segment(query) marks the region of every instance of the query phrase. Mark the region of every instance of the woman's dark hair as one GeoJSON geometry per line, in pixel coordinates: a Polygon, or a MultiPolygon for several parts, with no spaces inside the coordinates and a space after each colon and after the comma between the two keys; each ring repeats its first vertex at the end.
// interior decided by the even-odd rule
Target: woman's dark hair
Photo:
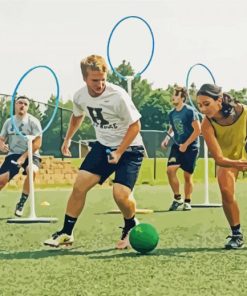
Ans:
{"type": "Polygon", "coordinates": [[[229,94],[225,93],[222,93],[222,88],[214,84],[203,84],[197,93],[197,96],[201,95],[203,96],[207,96],[215,100],[222,98],[222,107],[221,111],[224,117],[228,117],[230,115],[234,112],[234,108],[238,102],[236,99],[232,98],[229,94]]]}

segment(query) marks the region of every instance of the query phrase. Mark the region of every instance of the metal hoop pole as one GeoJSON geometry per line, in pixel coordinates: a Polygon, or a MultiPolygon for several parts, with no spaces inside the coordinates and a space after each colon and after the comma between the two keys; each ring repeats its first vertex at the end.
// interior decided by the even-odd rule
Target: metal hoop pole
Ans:
{"type": "Polygon", "coordinates": [[[130,97],[131,99],[132,97],[132,81],[134,80],[134,76],[126,76],[127,81],[127,85],[128,93],[130,97]]]}
{"type": "Polygon", "coordinates": [[[44,133],[48,129],[52,122],[56,114],[58,108],[59,100],[59,83],[56,75],[54,71],[50,67],[43,65],[39,65],[31,68],[22,75],[16,86],[12,95],[11,103],[10,107],[11,121],[14,128],[17,134],[25,138],[27,138],[28,142],[28,161],[29,171],[30,203],[30,216],[27,218],[20,218],[8,219],[6,223],[46,223],[55,222],[59,219],[48,217],[36,217],[35,208],[34,186],[33,175],[33,160],[32,143],[35,138],[40,135],[33,136],[31,135],[24,135],[17,127],[14,118],[14,102],[16,97],[17,91],[20,85],[24,79],[29,73],[38,68],[44,68],[51,72],[56,82],[56,104],[52,115],[50,120],[47,125],[40,134],[44,133]]]}
{"type": "Polygon", "coordinates": [[[28,142],[28,159],[29,177],[30,199],[30,218],[36,219],[35,206],[34,190],[33,173],[33,159],[32,146],[32,142],[34,139],[34,137],[32,136],[27,136],[28,142]]]}
{"type": "MultiPolygon", "coordinates": [[[[220,207],[223,205],[219,204],[214,204],[210,203],[209,198],[209,190],[208,163],[208,148],[204,139],[204,189],[205,187],[204,196],[204,203],[202,204],[192,204],[192,207],[220,207]]],[[[188,91],[188,93],[190,104],[193,108],[198,114],[202,119],[203,115],[203,114],[198,111],[194,105],[194,104],[189,94],[189,80],[190,74],[193,68],[199,66],[200,66],[207,70],[212,79],[214,84],[216,83],[215,79],[210,69],[205,65],[201,63],[197,63],[190,67],[190,68],[187,74],[186,79],[186,87],[188,91]]]]}

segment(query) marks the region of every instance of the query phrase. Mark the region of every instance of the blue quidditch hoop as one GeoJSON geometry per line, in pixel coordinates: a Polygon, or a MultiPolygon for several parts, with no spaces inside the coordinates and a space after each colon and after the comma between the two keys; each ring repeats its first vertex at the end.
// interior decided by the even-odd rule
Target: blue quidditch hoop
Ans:
{"type": "Polygon", "coordinates": [[[107,45],[107,54],[108,62],[113,72],[119,77],[124,80],[127,80],[127,78],[119,73],[113,66],[111,62],[110,55],[110,45],[112,37],[114,32],[121,23],[126,20],[132,18],[140,20],[147,26],[150,32],[152,40],[152,48],[151,52],[150,57],[146,65],[141,71],[137,73],[134,77],[137,77],[144,73],[145,70],[147,69],[151,62],[154,54],[155,43],[154,36],[153,32],[150,26],[146,20],[138,16],[127,16],[118,21],[114,27],[113,28],[110,34],[107,45]]]}
{"type": "Polygon", "coordinates": [[[56,114],[58,108],[59,102],[59,93],[60,91],[58,79],[54,71],[49,67],[45,65],[39,65],[31,68],[24,73],[18,82],[16,86],[12,95],[11,103],[10,108],[11,122],[14,128],[17,133],[18,134],[23,137],[27,137],[25,135],[21,133],[21,132],[18,128],[15,123],[14,116],[14,104],[16,97],[17,92],[20,85],[26,76],[31,72],[36,69],[41,68],[47,69],[52,75],[54,77],[56,84],[56,92],[55,107],[51,117],[45,128],[42,130],[42,134],[48,129],[52,122],[56,114]]]}
{"type": "MultiPolygon", "coordinates": [[[[190,74],[193,68],[200,66],[201,67],[207,70],[207,71],[212,79],[212,80],[215,85],[216,83],[215,79],[210,69],[205,65],[201,63],[197,63],[190,67],[190,68],[187,74],[186,79],[186,89],[189,90],[189,82],[190,74]]],[[[202,112],[201,114],[196,108],[189,94],[189,93],[188,91],[188,95],[191,106],[196,110],[196,112],[200,114],[200,116],[202,116],[202,112]]]]}

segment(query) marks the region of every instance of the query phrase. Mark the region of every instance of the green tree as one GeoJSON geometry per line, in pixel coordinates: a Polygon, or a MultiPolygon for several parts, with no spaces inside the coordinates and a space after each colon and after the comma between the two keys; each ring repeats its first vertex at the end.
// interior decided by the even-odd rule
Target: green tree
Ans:
{"type": "MultiPolygon", "coordinates": [[[[146,79],[142,80],[140,76],[136,76],[132,81],[132,99],[134,103],[138,110],[140,108],[141,104],[148,100],[149,96],[152,91],[152,84],[147,81],[146,79]]],[[[119,73],[125,77],[128,76],[133,76],[136,74],[135,73],[129,62],[127,62],[124,60],[121,65],[119,65],[116,69],[119,73]]],[[[127,81],[121,78],[113,72],[108,74],[108,78],[107,80],[112,83],[120,86],[126,90],[127,91],[128,91],[127,86],[127,81]]]]}
{"type": "Polygon", "coordinates": [[[1,129],[4,123],[10,116],[10,107],[11,101],[7,101],[6,98],[7,97],[2,97],[2,99],[0,101],[0,127],[1,129]]]}
{"type": "Polygon", "coordinates": [[[234,98],[240,102],[240,103],[245,104],[247,103],[247,90],[246,88],[242,88],[244,89],[238,91],[233,89],[231,89],[228,93],[234,98]]]}
{"type": "Polygon", "coordinates": [[[168,92],[161,89],[153,90],[149,98],[146,102],[142,104],[140,108],[140,112],[142,115],[141,122],[143,131],[144,130],[165,130],[167,129],[169,124],[168,113],[169,113],[171,109],[171,105],[169,101],[170,100],[170,96],[168,92]]]}
{"type": "MultiPolygon", "coordinates": [[[[86,117],[83,122],[82,124],[76,133],[73,138],[75,141],[93,139],[95,139],[95,134],[94,129],[92,125],[91,120],[87,117],[86,117]]],[[[64,137],[65,135],[66,130],[67,131],[71,115],[72,114],[73,104],[72,100],[70,100],[65,103],[65,104],[62,105],[63,111],[62,109],[63,115],[63,123],[64,137]]]]}
{"type": "Polygon", "coordinates": [[[30,100],[30,103],[28,113],[32,114],[35,117],[41,121],[42,121],[42,119],[43,115],[41,111],[42,109],[39,103],[35,102],[34,100],[30,100]]]}

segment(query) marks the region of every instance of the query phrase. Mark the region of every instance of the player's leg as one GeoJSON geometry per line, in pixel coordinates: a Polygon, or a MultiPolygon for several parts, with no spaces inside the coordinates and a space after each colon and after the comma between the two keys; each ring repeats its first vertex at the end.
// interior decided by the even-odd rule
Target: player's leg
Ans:
{"type": "Polygon", "coordinates": [[[5,173],[0,174],[0,190],[1,190],[5,187],[9,180],[9,176],[10,176],[9,172],[3,172],[5,173]]]}
{"type": "Polygon", "coordinates": [[[193,190],[193,174],[194,172],[199,151],[197,147],[189,147],[181,156],[181,168],[184,172],[184,203],[183,210],[187,211],[192,209],[190,204],[193,190]]]}
{"type": "MultiPolygon", "coordinates": [[[[73,243],[74,239],[73,234],[73,230],[76,223],[78,217],[82,211],[84,207],[86,199],[87,192],[98,183],[102,183],[106,179],[108,175],[102,176],[107,169],[106,165],[109,167],[105,150],[100,143],[96,143],[92,148],[81,165],[80,170],[75,181],[72,192],[67,203],[66,213],[64,219],[64,224],[62,229],[53,234],[51,238],[45,241],[44,244],[50,246],[57,247],[61,245],[67,245],[73,243]]],[[[112,172],[106,172],[110,174],[112,172]]]]}
{"type": "Polygon", "coordinates": [[[29,194],[29,176],[26,176],[23,185],[23,187],[21,195],[16,205],[14,214],[18,217],[22,217],[24,210],[24,206],[28,198],[29,194]]]}
{"type": "Polygon", "coordinates": [[[135,218],[136,202],[130,189],[124,185],[116,183],[115,183],[113,187],[113,195],[116,202],[123,215],[124,221],[124,225],[122,228],[122,232],[120,240],[117,242],[116,247],[118,249],[124,249],[129,247],[129,241],[128,236],[129,232],[134,226],[138,224],[138,220],[135,218]]]}
{"type": "Polygon", "coordinates": [[[191,210],[191,205],[190,205],[192,193],[193,191],[193,175],[185,171],[184,172],[184,201],[183,210],[191,210]]]}
{"type": "Polygon", "coordinates": [[[132,147],[133,151],[129,152],[125,152],[122,156],[117,169],[116,172],[113,188],[113,195],[116,203],[121,211],[123,215],[124,221],[124,225],[122,229],[121,237],[116,246],[117,249],[124,249],[129,247],[129,243],[128,236],[129,232],[138,222],[135,216],[136,207],[136,203],[132,192],[138,176],[144,153],[144,150],[142,146],[132,147]]]}
{"type": "Polygon", "coordinates": [[[50,246],[54,247],[58,247],[61,245],[71,245],[74,241],[73,233],[73,229],[76,223],[77,219],[84,208],[87,192],[99,182],[100,176],[95,175],[86,171],[79,171],[71,194],[67,203],[66,213],[64,219],[64,224],[61,230],[54,233],[51,238],[45,241],[44,244],[50,246]]]}
{"type": "Polygon", "coordinates": [[[86,199],[86,196],[89,190],[95,186],[100,180],[100,176],[91,173],[87,171],[83,170],[79,171],[71,194],[68,201],[66,210],[66,214],[72,217],[77,218],[81,213],[84,207],[86,199]]]}
{"type": "MultiPolygon", "coordinates": [[[[26,175],[26,177],[23,184],[23,187],[21,195],[17,203],[15,208],[15,212],[14,212],[17,217],[21,217],[22,216],[24,211],[24,207],[29,195],[30,190],[29,187],[29,170],[28,161],[27,159],[23,165],[24,170],[23,175],[26,175]]],[[[38,157],[34,156],[33,159],[33,181],[35,181],[35,178],[39,170],[40,166],[40,160],[38,157]]]]}
{"type": "Polygon", "coordinates": [[[19,168],[14,164],[13,165],[12,161],[16,161],[20,155],[14,154],[6,157],[0,169],[0,190],[5,187],[8,182],[19,172],[19,168]]]}
{"type": "Polygon", "coordinates": [[[180,184],[177,175],[177,171],[180,167],[180,161],[179,154],[180,156],[179,148],[177,145],[173,145],[171,148],[170,154],[167,163],[167,171],[166,171],[168,178],[169,183],[171,188],[173,192],[174,197],[171,206],[169,207],[169,211],[173,211],[177,210],[179,206],[183,205],[183,200],[180,193],[180,184]]]}
{"type": "Polygon", "coordinates": [[[229,224],[231,228],[232,234],[228,237],[229,239],[227,243],[225,244],[225,248],[230,249],[234,249],[243,247],[244,242],[243,241],[243,236],[241,232],[240,221],[240,213],[238,205],[235,194],[235,190],[236,180],[238,173],[237,169],[219,167],[217,171],[217,176],[222,198],[223,209],[229,224]]]}
{"type": "Polygon", "coordinates": [[[129,219],[135,215],[136,206],[136,202],[133,196],[132,192],[130,188],[124,185],[116,183],[114,183],[113,188],[113,193],[114,199],[116,203],[121,211],[123,215],[126,219],[129,219]]]}
{"type": "Polygon", "coordinates": [[[180,186],[179,181],[177,175],[177,171],[180,167],[180,165],[168,165],[167,170],[167,174],[169,183],[171,188],[173,192],[174,197],[171,206],[169,207],[169,211],[174,211],[178,209],[179,207],[179,206],[183,205],[183,200],[180,193],[180,186]]]}

